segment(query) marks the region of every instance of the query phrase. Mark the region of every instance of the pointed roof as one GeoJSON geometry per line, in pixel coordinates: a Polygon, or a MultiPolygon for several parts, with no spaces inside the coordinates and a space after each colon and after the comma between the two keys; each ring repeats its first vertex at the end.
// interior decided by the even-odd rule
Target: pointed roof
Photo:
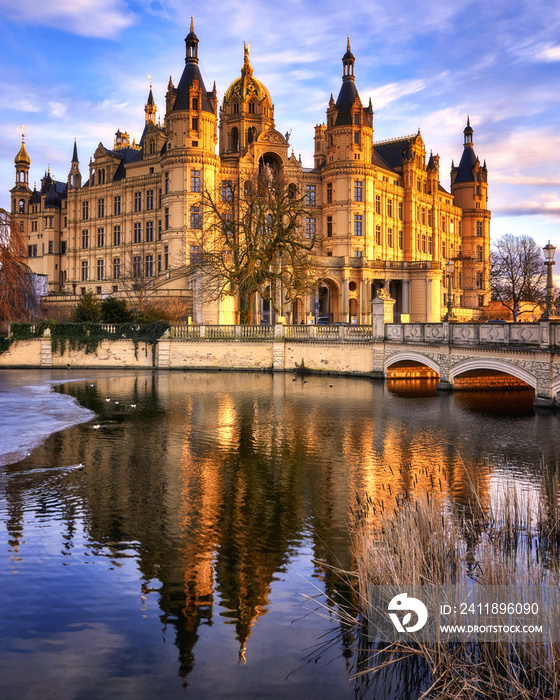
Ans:
{"type": "MultiPolygon", "coordinates": [[[[193,20],[191,16],[191,24],[190,31],[185,40],[186,46],[186,50],[185,67],[176,90],[177,95],[173,107],[173,111],[185,110],[190,108],[189,95],[190,89],[195,81],[197,81],[202,91],[201,110],[215,114],[208,97],[204,83],[198,64],[198,38],[194,32],[193,20]]],[[[170,88],[172,85],[170,78],[170,88]]]]}
{"type": "Polygon", "coordinates": [[[467,125],[463,132],[465,137],[463,153],[459,164],[456,170],[456,175],[453,182],[455,183],[466,182],[471,182],[475,180],[474,169],[478,160],[474,150],[473,135],[474,131],[470,125],[470,118],[467,116],[467,125]]]}
{"type": "Polygon", "coordinates": [[[75,163],[79,163],[77,150],[77,146],[76,139],[74,139],[74,143],[72,161],[70,162],[75,163]]]}

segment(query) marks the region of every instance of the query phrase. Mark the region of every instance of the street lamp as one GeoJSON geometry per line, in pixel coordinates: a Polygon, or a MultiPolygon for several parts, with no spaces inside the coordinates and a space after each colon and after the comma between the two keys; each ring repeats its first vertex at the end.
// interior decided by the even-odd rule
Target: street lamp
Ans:
{"type": "Polygon", "coordinates": [[[449,259],[445,266],[448,282],[447,305],[447,312],[442,321],[447,322],[456,321],[457,319],[452,309],[452,278],[454,270],[454,260],[449,259]]]}
{"type": "Polygon", "coordinates": [[[552,266],[555,265],[554,258],[556,247],[549,242],[543,249],[545,258],[544,264],[547,266],[547,279],[545,303],[546,307],[544,312],[541,316],[541,320],[547,321],[554,319],[558,319],[554,303],[552,266]]]}

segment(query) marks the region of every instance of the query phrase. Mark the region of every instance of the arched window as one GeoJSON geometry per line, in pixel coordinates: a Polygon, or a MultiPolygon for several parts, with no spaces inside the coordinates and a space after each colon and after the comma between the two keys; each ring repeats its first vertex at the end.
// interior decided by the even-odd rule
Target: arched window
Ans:
{"type": "Polygon", "coordinates": [[[23,199],[20,199],[19,204],[19,213],[23,214],[25,211],[25,203],[23,199]]]}
{"type": "Polygon", "coordinates": [[[239,132],[237,127],[233,127],[231,132],[230,135],[230,150],[233,151],[238,151],[239,149],[239,132]]]}
{"type": "Polygon", "coordinates": [[[149,154],[151,155],[155,154],[155,141],[152,139],[149,144],[149,154]]]}

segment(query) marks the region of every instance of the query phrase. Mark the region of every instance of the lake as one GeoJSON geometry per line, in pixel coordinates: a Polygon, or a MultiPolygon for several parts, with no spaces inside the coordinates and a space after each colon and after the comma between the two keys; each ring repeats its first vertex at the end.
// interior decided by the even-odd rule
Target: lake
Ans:
{"type": "Polygon", "coordinates": [[[528,489],[539,483],[544,470],[555,466],[560,446],[559,416],[550,412],[535,413],[530,392],[436,394],[434,381],[380,382],[367,379],[266,373],[4,370],[0,372],[0,513],[0,588],[4,610],[0,620],[0,698],[44,698],[332,698],[373,697],[351,678],[356,670],[356,639],[339,622],[337,610],[355,611],[356,599],[346,572],[354,567],[347,524],[358,493],[382,499],[409,488],[429,490],[443,478],[439,488],[460,503],[474,488],[483,505],[507,478],[528,489]]]}

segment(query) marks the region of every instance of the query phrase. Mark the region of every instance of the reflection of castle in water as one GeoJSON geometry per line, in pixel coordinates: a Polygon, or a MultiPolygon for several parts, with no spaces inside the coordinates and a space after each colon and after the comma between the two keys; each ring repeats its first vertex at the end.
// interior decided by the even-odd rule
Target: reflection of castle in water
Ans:
{"type": "MultiPolygon", "coordinates": [[[[86,466],[79,480],[72,481],[72,490],[80,496],[86,531],[98,550],[117,560],[122,549],[135,550],[144,584],[141,593],[148,596],[157,590],[164,629],[173,626],[180,657],[180,672],[183,677],[192,669],[200,625],[224,622],[233,624],[241,658],[250,662],[250,634],[259,616],[266,613],[273,580],[287,566],[302,540],[311,539],[315,557],[321,562],[345,569],[352,569],[347,523],[357,492],[366,492],[376,499],[389,499],[404,490],[434,490],[443,472],[448,478],[440,488],[459,497],[470,488],[468,470],[458,459],[455,448],[442,433],[454,429],[444,403],[435,400],[416,414],[412,403],[409,421],[391,410],[392,403],[383,401],[384,385],[362,380],[262,375],[194,373],[138,374],[99,378],[93,388],[84,382],[61,387],[98,413],[99,431],[82,425],[51,437],[38,454],[45,464],[56,466],[81,461],[86,466]]],[[[318,564],[316,570],[332,600],[344,600],[349,594],[348,587],[329,567],[318,564]]],[[[7,526],[15,542],[21,537],[21,494],[7,486],[12,516],[7,526]]],[[[478,474],[476,485],[481,502],[485,502],[489,479],[487,470],[478,474]]],[[[76,512],[68,506],[66,538],[70,549],[76,512]]]]}

